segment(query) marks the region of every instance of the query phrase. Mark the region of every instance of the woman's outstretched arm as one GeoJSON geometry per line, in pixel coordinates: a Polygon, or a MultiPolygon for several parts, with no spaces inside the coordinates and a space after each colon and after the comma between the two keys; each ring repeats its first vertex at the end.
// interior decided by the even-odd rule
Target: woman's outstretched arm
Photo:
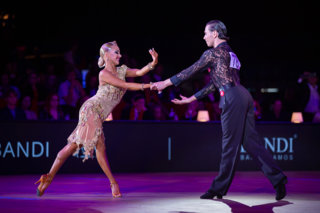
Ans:
{"type": "Polygon", "coordinates": [[[158,54],[153,48],[149,50],[149,52],[152,57],[153,61],[147,64],[147,65],[140,69],[130,68],[127,69],[126,73],[126,77],[137,77],[142,76],[149,72],[149,71],[154,69],[158,62],[158,54]]]}

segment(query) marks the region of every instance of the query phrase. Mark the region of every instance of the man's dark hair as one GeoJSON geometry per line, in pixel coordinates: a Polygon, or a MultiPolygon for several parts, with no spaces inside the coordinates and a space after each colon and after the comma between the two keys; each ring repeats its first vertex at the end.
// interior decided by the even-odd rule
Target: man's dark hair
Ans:
{"type": "Polygon", "coordinates": [[[224,23],[219,20],[212,20],[210,21],[205,25],[210,27],[209,28],[210,32],[217,31],[219,35],[217,36],[221,39],[229,40],[229,37],[227,35],[227,29],[224,23]]]}

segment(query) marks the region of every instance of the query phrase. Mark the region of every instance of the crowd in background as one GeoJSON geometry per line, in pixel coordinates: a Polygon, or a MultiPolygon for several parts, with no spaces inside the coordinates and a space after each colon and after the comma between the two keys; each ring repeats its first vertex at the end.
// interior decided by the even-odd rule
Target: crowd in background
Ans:
{"type": "MultiPolygon", "coordinates": [[[[25,45],[16,46],[14,52],[1,67],[0,74],[0,120],[4,121],[15,120],[77,120],[79,109],[83,102],[94,95],[98,88],[98,74],[100,70],[97,65],[97,59],[89,60],[77,55],[78,46],[75,44],[61,55],[53,56],[46,56],[34,53],[28,55],[25,45]]],[[[180,87],[170,87],[159,94],[155,91],[146,90],[142,91],[127,91],[121,102],[112,113],[113,120],[191,120],[197,120],[198,110],[207,110],[211,121],[219,121],[221,112],[219,108],[219,95],[218,90],[201,100],[195,101],[187,105],[175,105],[169,101],[181,94],[196,92],[202,88],[210,81],[208,72],[204,71],[200,77],[188,82],[180,87]]],[[[301,71],[301,76],[297,76],[297,81],[294,86],[273,95],[267,99],[259,92],[253,93],[257,121],[290,121],[292,112],[303,112],[304,122],[319,122],[320,104],[318,77],[315,71],[301,71]]],[[[132,81],[148,83],[162,80],[167,68],[160,62],[154,70],[139,79],[127,78],[126,81],[132,81]]],[[[132,68],[139,68],[138,62],[131,56],[124,54],[120,62],[132,68]]]]}

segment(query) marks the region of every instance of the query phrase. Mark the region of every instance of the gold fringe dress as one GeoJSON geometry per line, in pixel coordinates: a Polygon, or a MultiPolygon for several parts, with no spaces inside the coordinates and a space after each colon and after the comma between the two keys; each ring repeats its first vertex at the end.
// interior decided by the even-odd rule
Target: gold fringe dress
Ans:
{"type": "MultiPolygon", "coordinates": [[[[83,145],[85,158],[84,156],[83,162],[89,158],[87,157],[92,157],[94,149],[97,145],[99,143],[104,146],[104,135],[102,127],[102,124],[115,107],[121,100],[126,91],[126,89],[116,87],[106,83],[103,85],[99,85],[98,91],[95,95],[84,102],[80,109],[79,114],[79,119],[78,123],[76,127],[72,133],[68,138],[68,143],[75,143],[79,146],[74,154],[77,154],[83,145]]],[[[117,67],[117,77],[120,79],[125,80],[127,66],[123,65],[121,67],[117,67]]]]}

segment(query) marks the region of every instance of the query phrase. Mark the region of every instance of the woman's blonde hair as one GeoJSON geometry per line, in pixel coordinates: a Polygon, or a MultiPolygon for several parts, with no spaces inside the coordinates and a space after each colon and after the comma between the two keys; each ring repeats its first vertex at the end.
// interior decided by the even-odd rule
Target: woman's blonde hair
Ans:
{"type": "Polygon", "coordinates": [[[108,42],[102,45],[100,49],[99,54],[100,56],[98,60],[98,64],[99,68],[103,68],[105,66],[104,55],[107,52],[113,47],[111,46],[117,46],[117,45],[116,41],[111,41],[113,42],[108,42]]]}

